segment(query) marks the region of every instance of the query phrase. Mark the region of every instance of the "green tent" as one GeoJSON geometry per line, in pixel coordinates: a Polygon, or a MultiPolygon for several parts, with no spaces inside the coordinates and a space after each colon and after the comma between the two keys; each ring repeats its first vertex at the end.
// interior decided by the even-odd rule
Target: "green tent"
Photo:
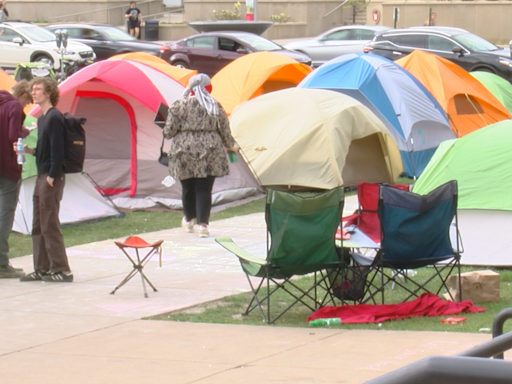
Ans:
{"type": "Polygon", "coordinates": [[[505,107],[512,114],[512,85],[508,81],[501,77],[495,74],[487,72],[480,71],[470,72],[470,74],[474,77],[488,89],[505,107]]]}
{"type": "MultiPolygon", "coordinates": [[[[26,162],[23,166],[22,178],[25,179],[36,175],[37,171],[35,163],[35,158],[30,155],[26,155],[26,162]]],[[[37,143],[37,128],[31,131],[30,135],[26,137],[23,141],[27,145],[32,148],[35,148],[37,143]]],[[[28,127],[32,127],[33,123],[37,123],[37,118],[33,117],[34,116],[27,115],[23,124],[23,125],[28,127]]]]}
{"type": "Polygon", "coordinates": [[[441,143],[413,188],[414,193],[425,194],[449,180],[458,180],[458,222],[464,251],[460,262],[465,265],[496,266],[512,266],[512,256],[510,252],[510,235],[512,231],[512,200],[509,195],[512,188],[512,121],[506,120],[477,130],[461,138],[441,143]]]}
{"type": "Polygon", "coordinates": [[[422,174],[415,183],[413,191],[420,194],[426,194],[442,184],[450,180],[457,180],[459,193],[458,204],[458,209],[483,209],[512,210],[512,200],[509,195],[512,188],[512,121],[507,120],[484,127],[458,139],[442,142],[436,151],[422,174]]]}

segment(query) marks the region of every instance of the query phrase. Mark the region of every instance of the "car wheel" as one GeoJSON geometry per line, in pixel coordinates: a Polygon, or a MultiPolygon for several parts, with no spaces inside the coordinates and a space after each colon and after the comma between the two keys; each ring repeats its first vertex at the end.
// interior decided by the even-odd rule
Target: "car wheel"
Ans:
{"type": "Polygon", "coordinates": [[[189,69],[189,67],[185,62],[181,61],[176,61],[172,63],[172,65],[180,68],[189,69]]]}
{"type": "Polygon", "coordinates": [[[47,64],[53,67],[54,63],[52,58],[50,56],[43,54],[39,54],[41,55],[37,55],[33,60],[33,62],[42,62],[47,64]]]}
{"type": "Polygon", "coordinates": [[[479,67],[481,68],[476,68],[471,71],[476,71],[490,73],[496,74],[495,73],[492,69],[485,67],[479,67]]]}

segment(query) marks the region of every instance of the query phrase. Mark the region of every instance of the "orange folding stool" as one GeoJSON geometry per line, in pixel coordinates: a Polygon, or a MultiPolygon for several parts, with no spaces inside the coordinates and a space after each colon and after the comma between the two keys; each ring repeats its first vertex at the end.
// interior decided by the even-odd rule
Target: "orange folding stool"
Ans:
{"type": "Polygon", "coordinates": [[[141,275],[142,283],[144,291],[144,297],[148,298],[145,282],[146,282],[152,287],[154,292],[158,291],[143,272],[143,268],[154,254],[159,253],[159,264],[161,268],[162,246],[163,240],[158,240],[153,243],[149,243],[137,236],[130,236],[123,242],[113,241],[121,250],[130,261],[132,264],[133,268],[120,284],[115,287],[115,289],[110,293],[113,294],[133,277],[138,273],[141,275]],[[141,257],[139,253],[139,249],[143,249],[145,248],[149,248],[148,252],[145,256],[141,257]],[[135,250],[135,257],[130,256],[125,249],[128,249],[131,248],[135,250]]]}

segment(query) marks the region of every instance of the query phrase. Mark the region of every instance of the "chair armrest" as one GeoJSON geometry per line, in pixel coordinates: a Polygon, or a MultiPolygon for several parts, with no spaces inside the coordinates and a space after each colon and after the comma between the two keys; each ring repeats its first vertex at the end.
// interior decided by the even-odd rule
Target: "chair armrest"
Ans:
{"type": "Polygon", "coordinates": [[[229,251],[234,254],[240,259],[247,262],[257,264],[263,266],[266,264],[266,260],[253,256],[242,248],[235,244],[231,238],[220,237],[215,239],[216,242],[229,251]]]}
{"type": "Polygon", "coordinates": [[[342,218],[342,222],[344,223],[344,227],[348,226],[349,225],[356,225],[357,223],[358,217],[359,219],[360,214],[359,210],[356,210],[354,213],[348,216],[342,218]]]}
{"type": "Polygon", "coordinates": [[[223,247],[238,257],[240,263],[243,270],[247,275],[261,277],[265,276],[267,272],[267,267],[268,265],[266,261],[260,258],[254,256],[249,253],[235,244],[231,238],[217,238],[214,240],[223,247]]]}

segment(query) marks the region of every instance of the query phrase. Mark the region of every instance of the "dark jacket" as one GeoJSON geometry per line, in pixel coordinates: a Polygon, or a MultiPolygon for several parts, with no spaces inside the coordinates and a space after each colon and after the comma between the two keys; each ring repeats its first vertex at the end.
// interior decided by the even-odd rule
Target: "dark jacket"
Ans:
{"type": "Polygon", "coordinates": [[[65,121],[63,116],[57,108],[51,107],[46,114],[38,118],[38,137],[36,151],[36,163],[38,175],[47,173],[51,178],[56,178],[63,173],[63,167],[65,156],[65,121]]]}
{"type": "Polygon", "coordinates": [[[25,117],[20,102],[8,92],[4,91],[0,91],[0,175],[4,176],[17,182],[21,177],[21,166],[17,164],[17,157],[13,149],[13,143],[17,142],[18,138],[23,138],[28,135],[28,131],[22,130],[22,124],[25,117]]]}

